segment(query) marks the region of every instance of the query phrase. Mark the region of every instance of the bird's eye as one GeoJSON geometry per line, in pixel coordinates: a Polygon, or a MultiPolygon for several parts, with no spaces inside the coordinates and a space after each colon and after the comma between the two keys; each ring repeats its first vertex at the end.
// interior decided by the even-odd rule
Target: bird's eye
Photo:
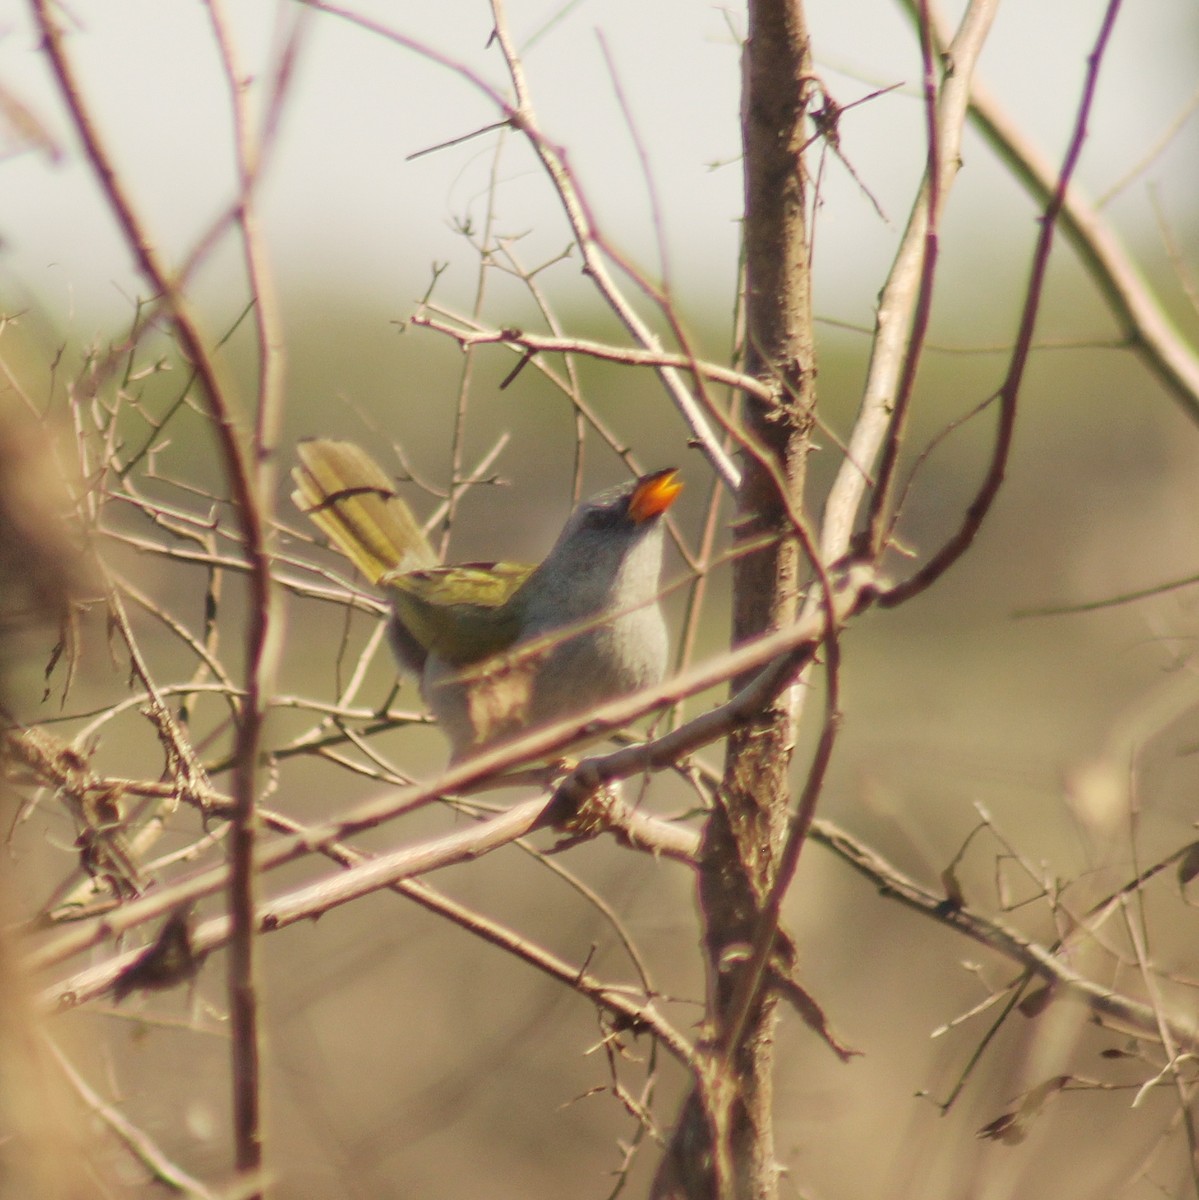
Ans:
{"type": "Polygon", "coordinates": [[[612,508],[605,506],[590,509],[586,514],[585,521],[586,527],[599,530],[612,527],[617,522],[617,514],[612,508]]]}

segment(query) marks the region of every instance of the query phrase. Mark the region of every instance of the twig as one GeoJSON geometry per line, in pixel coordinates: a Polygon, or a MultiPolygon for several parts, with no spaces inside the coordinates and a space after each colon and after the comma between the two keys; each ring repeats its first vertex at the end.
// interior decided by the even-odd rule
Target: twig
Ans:
{"type": "Polygon", "coordinates": [[[202,332],[181,289],[165,265],[98,136],[65,52],[62,31],[50,11],[50,0],[32,0],[46,55],[79,138],[141,272],[163,301],[180,342],[181,351],[197,373],[232,490],[241,537],[250,570],[250,591],[246,638],[246,694],[236,732],[236,762],[233,792],[236,808],[231,845],[230,907],[237,935],[230,954],[231,1014],[234,1032],[235,1106],[238,1166],[248,1174],[256,1174],[262,1161],[258,1125],[258,1046],[256,1005],[253,994],[253,886],[254,812],[262,730],[272,665],[266,653],[272,627],[272,595],[263,470],[255,470],[247,458],[228,397],[202,332]]]}
{"type": "Polygon", "coordinates": [[[926,0],[920,0],[920,12],[917,24],[921,50],[924,108],[927,130],[927,159],[924,179],[927,190],[927,201],[918,284],[895,397],[891,402],[891,413],[887,436],[883,444],[869,510],[867,543],[876,562],[884,550],[891,531],[890,517],[894,502],[895,477],[913,400],[918,372],[931,318],[933,294],[939,255],[939,227],[942,214],[942,153],[937,116],[938,89],[926,0]]]}
{"type": "Polygon", "coordinates": [[[985,916],[964,905],[951,905],[945,895],[923,887],[873,850],[829,822],[818,820],[813,825],[812,836],[879,889],[880,895],[946,925],[1025,968],[1067,995],[1084,1003],[1097,1016],[1111,1022],[1118,1029],[1149,1037],[1160,1036],[1159,1020],[1166,1019],[1177,1045],[1190,1049],[1199,1048],[1199,1030],[1186,1018],[1165,1016],[1152,1007],[1085,978],[1054,953],[1001,922],[985,916]]]}
{"type": "MultiPolygon", "coordinates": [[[[263,1159],[261,1118],[259,1022],[254,928],[256,812],[259,748],[267,698],[273,689],[274,661],[266,652],[271,623],[271,580],[265,529],[260,528],[259,541],[246,547],[254,569],[252,607],[247,645],[247,702],[238,729],[233,789],[235,802],[230,840],[231,865],[228,903],[234,928],[228,956],[234,1099],[233,1121],[238,1172],[251,1175],[261,1172],[263,1159]]],[[[258,381],[253,439],[253,473],[247,497],[256,522],[267,523],[275,475],[274,458],[283,397],[284,348],[278,303],[258,224],[254,189],[263,153],[251,131],[246,97],[249,81],[238,61],[221,0],[205,0],[232,104],[238,183],[238,220],[241,230],[240,240],[254,311],[258,350],[258,381]]],[[[243,530],[250,531],[243,515],[243,530]]]]}
{"type": "MultiPolygon", "coordinates": [[[[385,888],[395,889],[569,986],[615,1016],[628,1021],[632,1029],[650,1030],[685,1067],[693,1065],[693,1052],[687,1041],[655,1010],[652,997],[640,1002],[627,997],[624,989],[607,985],[483,916],[464,907],[409,877],[475,857],[513,840],[537,826],[543,805],[537,799],[517,806],[486,822],[424,844],[375,858],[341,844],[319,839],[318,833],[277,814],[269,814],[270,823],[313,845],[320,840],[322,851],[347,865],[346,871],[261,904],[255,916],[256,929],[269,933],[317,916],[361,896],[385,888]]],[[[57,1009],[69,1008],[103,994],[143,951],[131,951],[87,969],[43,993],[43,1003],[57,1009]]],[[[229,942],[231,931],[229,917],[216,917],[205,922],[193,932],[192,947],[197,956],[229,942]]]]}
{"type": "MultiPolygon", "coordinates": [[[[1186,1137],[1190,1161],[1189,1175],[1193,1192],[1199,1197],[1199,1140],[1191,1107],[1191,1096],[1180,1070],[1180,1054],[1171,1025],[1166,1013],[1157,980],[1149,962],[1147,946],[1137,917],[1131,912],[1127,897],[1122,897],[1120,903],[1127,933],[1133,947],[1141,977],[1150,1000],[1150,1006],[1156,1017],[1157,1029],[1168,1062],[1163,1074],[1168,1073],[1178,1095],[1179,1111],[1186,1137]]],[[[1194,1054],[1193,1045],[1188,1052],[1194,1054]]]]}
{"type": "MultiPolygon", "coordinates": [[[[660,341],[617,286],[601,255],[595,225],[576,181],[566,164],[565,152],[549,140],[536,124],[516,49],[509,37],[500,11],[496,11],[496,33],[514,89],[516,103],[512,103],[474,71],[456,59],[394,29],[325,0],[302,0],[307,6],[339,18],[412,51],[449,70],[485,95],[504,117],[507,124],[524,134],[549,177],[580,248],[587,273],[613,312],[645,350],[661,353],[660,341]]],[[[735,489],[740,473],[708,425],[707,419],[675,368],[660,365],[658,374],[696,441],[727,486],[735,489]]]]}
{"type": "MultiPolygon", "coordinates": [[[[496,41],[502,53],[513,88],[515,103],[507,109],[510,123],[526,136],[550,179],[579,248],[588,277],[625,328],[643,348],[660,352],[660,341],[616,285],[600,252],[596,226],[581,188],[567,164],[564,150],[551,142],[537,124],[522,65],[508,30],[501,0],[492,0],[496,41]]],[[[658,375],[691,432],[713,468],[731,490],[738,487],[740,472],[726,453],[678,372],[669,367],[658,367],[658,375]]]]}
{"type": "Polygon", "coordinates": [[[736,369],[682,355],[631,347],[620,347],[587,339],[544,335],[513,328],[496,329],[464,328],[426,314],[416,313],[409,323],[445,334],[464,347],[482,344],[496,344],[520,347],[530,353],[550,353],[575,354],[626,365],[659,368],[664,367],[693,372],[712,381],[747,393],[765,401],[773,400],[776,392],[770,386],[736,369]]]}
{"type": "Polygon", "coordinates": [[[1197,87],[1163,131],[1142,153],[1140,158],[1094,202],[1097,210],[1104,208],[1121,192],[1125,190],[1134,180],[1147,171],[1149,167],[1169,146],[1199,109],[1199,87],[1197,87]]]}
{"type": "MultiPolygon", "coordinates": [[[[823,612],[745,644],[711,662],[656,687],[608,702],[587,714],[525,732],[521,736],[456,763],[430,782],[364,803],[338,819],[312,828],[302,837],[282,837],[259,847],[257,866],[263,872],[308,854],[325,842],[339,841],[451,794],[459,793],[492,779],[522,763],[551,758],[578,740],[590,740],[626,725],[649,712],[777,660],[781,663],[778,679],[759,675],[725,706],[698,717],[660,739],[582,762],[561,786],[539,822],[544,826],[571,812],[605,782],[672,767],[680,754],[721,737],[769,698],[769,686],[784,686],[795,666],[814,651],[826,634],[823,612]]],[[[127,904],[90,927],[65,931],[30,955],[30,969],[46,968],[167,912],[180,903],[213,893],[227,884],[227,868],[217,868],[127,904]]],[[[873,573],[859,569],[846,578],[834,598],[839,619],[843,621],[867,602],[875,586],[873,573]]]]}
{"type": "Polygon", "coordinates": [[[198,1200],[219,1200],[218,1194],[170,1160],[144,1130],[130,1122],[117,1107],[108,1103],[83,1078],[52,1039],[44,1037],[44,1044],[73,1089],[85,1106],[109,1128],[131,1152],[152,1174],[157,1181],[173,1191],[198,1200]]]}
{"type": "MultiPolygon", "coordinates": [[[[931,193],[930,182],[926,177],[917,196],[888,278],[879,298],[876,332],[864,391],[848,449],[828,496],[822,533],[821,549],[824,562],[836,562],[848,549],[871,469],[890,428],[890,403],[896,393],[914,308],[920,289],[931,193]]],[[[996,11],[998,0],[972,0],[951,43],[945,51],[954,68],[943,79],[938,105],[936,142],[940,149],[939,193],[944,204],[960,166],[961,140],[973,72],[996,11]]]]}
{"type": "MultiPolygon", "coordinates": [[[[476,358],[470,348],[464,346],[458,383],[450,450],[450,478],[437,554],[440,560],[446,561],[450,537],[459,499],[465,491],[463,457],[467,410],[476,358]]],[[[484,307],[491,260],[494,252],[493,242],[496,219],[496,195],[505,140],[505,130],[501,130],[493,151],[488,183],[486,212],[480,242],[472,311],[476,320],[480,317],[484,307]]]]}
{"type": "MultiPolygon", "coordinates": [[[[1058,219],[1063,235],[1072,246],[1108,304],[1128,344],[1172,395],[1189,419],[1199,423],[1199,358],[1161,305],[1102,216],[1073,185],[1065,190],[1058,219]]],[[[1048,206],[1059,186],[1059,174],[1046,157],[1036,150],[985,87],[975,82],[970,95],[970,116],[983,136],[1039,204],[1048,206]]],[[[939,47],[944,45],[944,24],[933,18],[939,47]]]]}
{"type": "Polygon", "coordinates": [[[1096,93],[1098,75],[1121,0],[1109,0],[1094,48],[1090,54],[1078,114],[1057,184],[1042,217],[1018,331],[1006,376],[999,390],[999,416],[990,461],[984,478],[959,527],[926,562],[906,580],[889,590],[879,601],[885,608],[900,604],[929,587],[967,551],[992,506],[1002,484],[1013,437],[1018,400],[1040,306],[1057,219],[1064,206],[1067,190],[1080,158],[1087,131],[1087,124],[1096,93]]]}

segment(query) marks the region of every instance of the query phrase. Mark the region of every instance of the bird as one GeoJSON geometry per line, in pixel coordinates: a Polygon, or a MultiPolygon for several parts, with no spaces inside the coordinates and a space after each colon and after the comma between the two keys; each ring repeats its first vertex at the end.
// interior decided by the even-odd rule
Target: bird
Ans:
{"type": "Polygon", "coordinates": [[[676,468],[666,468],[620,484],[577,504],[542,563],[476,562],[443,566],[387,473],[363,449],[352,442],[317,438],[298,443],[292,500],[391,603],[390,640],[400,667],[418,676],[423,699],[450,742],[452,762],[539,725],[583,713],[604,702],[663,681],[668,665],[669,639],[659,596],[665,529],[662,518],[683,488],[676,468]]]}

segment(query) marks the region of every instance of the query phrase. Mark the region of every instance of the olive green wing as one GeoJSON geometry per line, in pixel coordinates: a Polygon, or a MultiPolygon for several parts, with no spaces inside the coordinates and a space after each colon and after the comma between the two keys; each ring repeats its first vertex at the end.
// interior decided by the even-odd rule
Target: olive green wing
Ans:
{"type": "Polygon", "coordinates": [[[533,571],[532,565],[506,563],[490,564],[476,563],[403,572],[392,572],[380,581],[387,587],[399,620],[413,638],[427,651],[452,664],[461,666],[505,651],[520,633],[520,605],[508,603],[533,571]]]}

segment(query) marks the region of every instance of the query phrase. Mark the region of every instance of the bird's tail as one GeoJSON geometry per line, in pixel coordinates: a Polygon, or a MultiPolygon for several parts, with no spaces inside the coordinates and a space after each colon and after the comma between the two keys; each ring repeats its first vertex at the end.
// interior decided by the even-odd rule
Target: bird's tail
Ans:
{"type": "Polygon", "coordinates": [[[291,471],[296,487],[291,499],[365,575],[375,585],[387,572],[416,570],[437,565],[437,558],[407,505],[396,492],[392,480],[365,451],[351,442],[312,438],[297,445],[299,465],[291,471]]]}

